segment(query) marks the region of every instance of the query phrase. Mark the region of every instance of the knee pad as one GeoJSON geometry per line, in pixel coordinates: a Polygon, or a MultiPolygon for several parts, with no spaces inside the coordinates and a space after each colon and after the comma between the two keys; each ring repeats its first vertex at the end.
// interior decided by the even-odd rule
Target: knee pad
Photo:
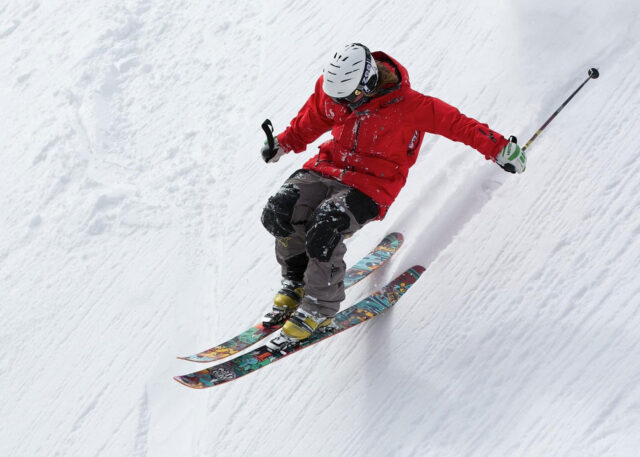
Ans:
{"type": "Polygon", "coordinates": [[[291,219],[294,207],[300,196],[300,192],[299,188],[292,184],[284,184],[276,194],[270,197],[263,211],[261,219],[262,223],[267,230],[276,237],[281,238],[289,236],[294,233],[294,229],[291,223],[291,219]]]}
{"type": "Polygon", "coordinates": [[[342,237],[342,232],[348,229],[350,224],[350,219],[343,209],[333,201],[328,201],[321,204],[314,212],[306,227],[306,249],[309,257],[324,262],[329,261],[335,249],[341,241],[342,237]]]}

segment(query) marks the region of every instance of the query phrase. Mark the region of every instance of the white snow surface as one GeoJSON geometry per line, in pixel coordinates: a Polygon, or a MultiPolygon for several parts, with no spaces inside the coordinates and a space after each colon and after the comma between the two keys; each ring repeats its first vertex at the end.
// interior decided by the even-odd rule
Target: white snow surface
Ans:
{"type": "Polygon", "coordinates": [[[435,2],[349,1],[190,2],[161,0],[11,1],[0,4],[0,406],[0,455],[5,456],[568,456],[640,456],[640,150],[636,143],[640,120],[640,7],[636,0],[435,2]],[[528,170],[522,175],[509,175],[465,145],[428,135],[407,185],[384,221],[369,224],[348,242],[347,264],[358,259],[389,231],[403,232],[407,242],[390,264],[348,292],[346,303],[352,303],[416,263],[428,266],[424,275],[390,313],[236,381],[204,391],[188,389],[171,378],[204,367],[175,359],[219,343],[259,321],[279,283],[272,239],[258,221],[266,198],[317,149],[267,165],[258,156],[264,137],[259,125],[268,116],[280,132],[305,102],[330,52],[353,40],[390,53],[408,68],[414,89],[441,98],[506,135],[515,134],[524,143],[596,66],[602,77],[589,82],[530,148],[528,170]]]}

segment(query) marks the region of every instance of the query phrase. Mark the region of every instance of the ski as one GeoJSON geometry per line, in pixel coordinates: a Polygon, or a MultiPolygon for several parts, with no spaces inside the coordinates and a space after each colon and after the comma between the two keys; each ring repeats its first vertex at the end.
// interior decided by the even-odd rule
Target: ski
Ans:
{"type": "Polygon", "coordinates": [[[385,311],[395,304],[406,291],[419,279],[425,268],[418,265],[407,270],[397,278],[378,291],[352,306],[340,312],[335,316],[333,326],[305,340],[298,346],[285,353],[277,352],[272,352],[264,345],[235,358],[212,367],[189,374],[174,377],[175,380],[188,387],[198,389],[202,389],[222,384],[244,376],[305,348],[350,328],[374,317],[385,311]]]}
{"type": "MultiPolygon", "coordinates": [[[[261,322],[235,337],[219,345],[193,355],[178,358],[184,360],[204,363],[217,361],[238,353],[266,337],[281,328],[281,325],[269,327],[265,327],[261,322]]],[[[346,289],[357,283],[386,263],[401,246],[404,240],[402,233],[391,233],[384,238],[372,251],[346,271],[344,282],[346,289]]]]}

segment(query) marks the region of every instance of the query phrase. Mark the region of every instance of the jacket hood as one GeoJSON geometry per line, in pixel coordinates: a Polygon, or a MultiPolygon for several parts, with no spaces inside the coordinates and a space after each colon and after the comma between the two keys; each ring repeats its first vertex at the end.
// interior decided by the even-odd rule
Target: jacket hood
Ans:
{"type": "Polygon", "coordinates": [[[410,87],[409,77],[407,69],[396,60],[387,54],[381,51],[373,51],[372,55],[376,61],[380,61],[385,62],[389,64],[396,69],[400,76],[401,80],[400,84],[403,86],[410,87]]]}
{"type": "Polygon", "coordinates": [[[381,51],[376,51],[371,54],[377,62],[381,62],[390,65],[396,73],[400,79],[400,83],[392,88],[388,89],[381,94],[370,99],[365,103],[356,107],[354,111],[365,110],[376,107],[385,105],[399,96],[401,96],[401,92],[403,92],[411,87],[407,69],[396,60],[387,54],[381,51]]]}

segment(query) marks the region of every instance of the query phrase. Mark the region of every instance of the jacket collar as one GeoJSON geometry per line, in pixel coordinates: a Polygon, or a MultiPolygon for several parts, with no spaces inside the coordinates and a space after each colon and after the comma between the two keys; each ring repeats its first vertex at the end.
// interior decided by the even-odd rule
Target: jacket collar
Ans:
{"type": "Polygon", "coordinates": [[[409,76],[406,68],[394,59],[382,51],[376,51],[371,54],[377,60],[389,64],[396,72],[401,81],[394,87],[383,90],[382,94],[358,104],[356,106],[348,105],[352,112],[360,113],[382,108],[400,101],[403,97],[405,91],[410,88],[409,76]]]}

